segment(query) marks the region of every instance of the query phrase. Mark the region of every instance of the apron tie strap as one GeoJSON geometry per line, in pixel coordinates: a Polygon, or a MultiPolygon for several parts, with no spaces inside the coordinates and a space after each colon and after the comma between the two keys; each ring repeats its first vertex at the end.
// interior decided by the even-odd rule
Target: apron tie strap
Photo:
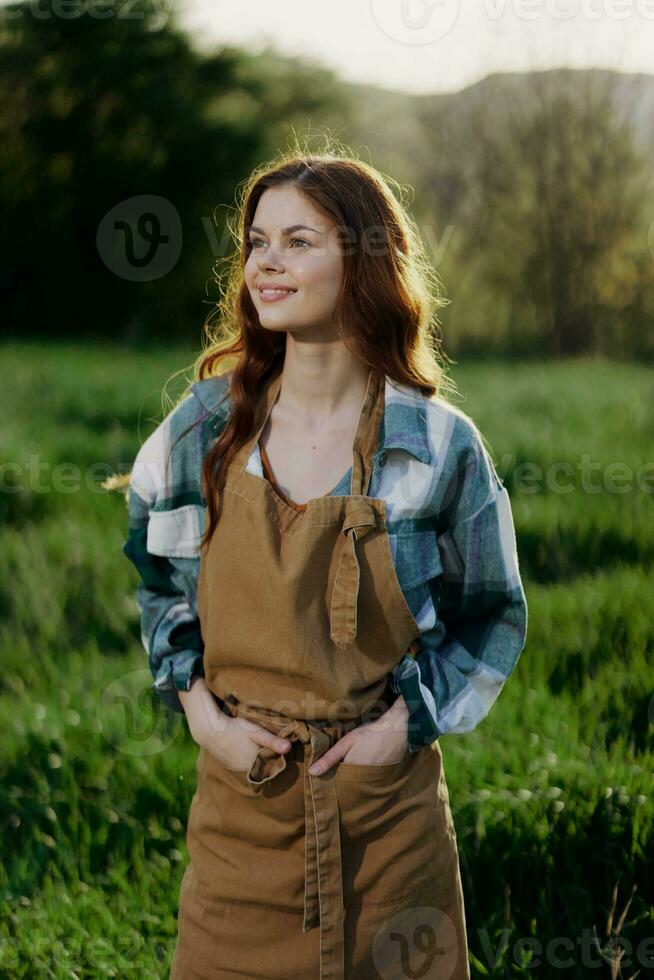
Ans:
{"type": "Polygon", "coordinates": [[[356,548],[356,542],[362,539],[377,526],[377,512],[370,502],[361,498],[351,497],[346,500],[342,531],[345,537],[341,550],[333,587],[330,615],[330,637],[335,644],[342,649],[349,647],[357,635],[357,607],[360,578],[360,568],[356,548]]]}
{"type": "MultiPolygon", "coordinates": [[[[231,694],[224,700],[230,714],[245,717],[291,742],[300,741],[304,745],[305,849],[305,886],[303,932],[320,927],[320,980],[344,980],[344,909],[339,812],[333,767],[320,777],[309,774],[309,766],[323,755],[331,745],[330,736],[318,727],[302,720],[290,718],[265,708],[241,703],[231,694]]],[[[287,753],[282,753],[262,745],[247,775],[247,781],[257,792],[287,767],[287,753]]]]}

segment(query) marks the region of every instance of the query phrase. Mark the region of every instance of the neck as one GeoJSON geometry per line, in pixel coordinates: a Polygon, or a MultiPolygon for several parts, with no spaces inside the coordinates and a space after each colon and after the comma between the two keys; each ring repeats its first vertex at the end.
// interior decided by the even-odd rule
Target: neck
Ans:
{"type": "Polygon", "coordinates": [[[284,359],[278,403],[279,410],[297,417],[301,415],[308,427],[319,427],[328,420],[333,424],[340,418],[347,418],[362,404],[366,391],[370,368],[352,355],[340,341],[306,345],[292,341],[289,334],[284,359]]]}

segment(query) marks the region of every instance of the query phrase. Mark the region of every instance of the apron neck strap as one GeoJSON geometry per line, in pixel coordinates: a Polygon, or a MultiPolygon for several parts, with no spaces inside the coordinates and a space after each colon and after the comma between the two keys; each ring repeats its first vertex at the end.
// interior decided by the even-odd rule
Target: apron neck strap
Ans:
{"type": "Polygon", "coordinates": [[[370,369],[366,391],[353,444],[353,460],[351,486],[350,491],[351,495],[367,495],[372,471],[372,458],[379,445],[380,432],[384,411],[384,375],[370,369]]]}
{"type": "Polygon", "coordinates": [[[278,396],[281,386],[282,370],[267,382],[263,395],[258,404],[258,409],[255,417],[253,433],[249,436],[236,455],[235,462],[240,473],[246,469],[253,447],[258,441],[278,396]]]}
{"type": "MultiPolygon", "coordinates": [[[[383,374],[371,369],[368,376],[366,391],[362,405],[353,443],[353,455],[351,485],[350,490],[351,495],[366,495],[369,488],[372,466],[372,458],[378,447],[384,410],[385,379],[383,374]]],[[[235,460],[240,472],[246,468],[253,448],[258,441],[280,392],[282,376],[281,370],[267,384],[260,402],[253,432],[240,449],[235,460]]]]}

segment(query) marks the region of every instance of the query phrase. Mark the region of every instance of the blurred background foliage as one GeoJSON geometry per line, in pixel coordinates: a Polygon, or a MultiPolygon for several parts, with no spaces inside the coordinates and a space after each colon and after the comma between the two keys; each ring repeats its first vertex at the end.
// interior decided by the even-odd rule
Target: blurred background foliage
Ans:
{"type": "MultiPolygon", "coordinates": [[[[238,185],[258,163],[288,146],[289,132],[330,132],[414,191],[411,207],[451,301],[440,317],[451,354],[519,356],[599,353],[628,358],[651,358],[654,351],[651,323],[654,312],[652,155],[654,132],[647,111],[654,101],[654,78],[599,71],[557,71],[491,77],[454,95],[414,96],[343,82],[332,72],[305,59],[282,57],[269,48],[257,56],[231,46],[201,54],[160,5],[119,0],[111,6],[114,16],[99,16],[106,5],[78,0],[69,16],[56,15],[48,0],[0,7],[0,203],[4,224],[0,256],[0,292],[3,329],[10,335],[105,338],[134,344],[159,339],[192,341],[218,297],[213,269],[233,246],[225,224],[238,185]],[[134,282],[112,269],[96,240],[103,218],[117,205],[139,195],[155,195],[168,201],[179,220],[179,257],[166,275],[134,282]]],[[[146,250],[134,227],[137,255],[146,250]]]]}

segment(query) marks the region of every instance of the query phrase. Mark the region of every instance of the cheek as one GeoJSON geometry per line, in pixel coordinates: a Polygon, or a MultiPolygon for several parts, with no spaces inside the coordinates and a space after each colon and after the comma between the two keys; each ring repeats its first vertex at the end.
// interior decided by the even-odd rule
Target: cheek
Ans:
{"type": "Polygon", "coordinates": [[[307,259],[298,265],[296,272],[297,280],[307,292],[313,294],[316,298],[331,301],[337,296],[340,289],[342,276],[342,263],[336,260],[334,256],[326,256],[312,261],[307,259]]]}
{"type": "Polygon", "coordinates": [[[255,264],[253,258],[251,254],[245,264],[243,272],[245,282],[250,288],[254,277],[255,269],[255,264]]]}

